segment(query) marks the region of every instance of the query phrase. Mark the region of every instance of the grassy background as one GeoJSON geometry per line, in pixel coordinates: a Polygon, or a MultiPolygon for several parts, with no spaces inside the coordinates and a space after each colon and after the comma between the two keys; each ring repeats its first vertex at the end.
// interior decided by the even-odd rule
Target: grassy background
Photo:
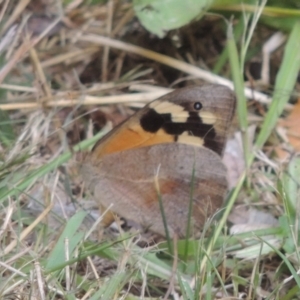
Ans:
{"type": "Polygon", "coordinates": [[[162,5],[160,1],[107,1],[5,1],[1,4],[0,137],[1,152],[0,187],[1,219],[0,298],[7,299],[282,299],[298,299],[300,292],[298,240],[299,232],[298,212],[300,162],[296,149],[280,136],[278,120],[293,111],[294,98],[300,66],[300,15],[296,0],[283,4],[272,1],[258,5],[253,1],[241,6],[240,1],[212,1],[200,5],[196,0],[190,15],[175,1],[168,5],[162,5]],[[84,200],[81,184],[74,169],[74,152],[90,148],[111,126],[125,118],[135,110],[173,88],[202,82],[214,82],[234,87],[238,101],[237,111],[238,127],[242,134],[246,167],[228,198],[219,223],[208,221],[200,238],[186,241],[171,241],[171,251],[164,240],[157,243],[132,231],[114,230],[99,233],[99,217],[94,203],[84,200]],[[270,81],[261,83],[261,79],[248,74],[252,63],[261,60],[266,41],[278,30],[285,34],[286,40],[270,59],[270,81]],[[235,222],[228,222],[228,217],[234,206],[250,207],[268,213],[253,220],[241,232],[234,234],[229,229],[235,222]],[[285,160],[280,160],[276,154],[277,147],[287,149],[290,154],[285,160]],[[264,222],[269,214],[277,218],[276,226],[264,222]],[[253,123],[256,127],[253,140],[248,129],[253,123]],[[92,122],[97,124],[99,133],[93,134],[92,122]],[[260,228],[253,227],[256,223],[268,225],[260,228]],[[210,11],[204,18],[203,7],[210,11]],[[152,34],[160,34],[160,39],[152,34]]]}

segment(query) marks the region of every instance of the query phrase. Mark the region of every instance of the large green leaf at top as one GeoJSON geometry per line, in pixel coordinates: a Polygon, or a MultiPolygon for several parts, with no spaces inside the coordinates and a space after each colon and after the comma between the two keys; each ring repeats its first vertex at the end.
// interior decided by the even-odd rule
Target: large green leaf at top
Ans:
{"type": "Polygon", "coordinates": [[[134,0],[133,3],[135,12],[140,21],[145,28],[151,32],[161,37],[165,36],[166,31],[184,26],[197,17],[199,18],[204,14],[214,1],[215,0],[134,0]]]}

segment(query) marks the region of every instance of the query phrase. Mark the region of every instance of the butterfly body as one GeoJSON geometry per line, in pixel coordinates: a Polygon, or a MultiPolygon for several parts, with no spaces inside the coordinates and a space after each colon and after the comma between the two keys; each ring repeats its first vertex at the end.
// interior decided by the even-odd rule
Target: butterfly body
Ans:
{"type": "Polygon", "coordinates": [[[91,153],[83,160],[81,168],[81,174],[89,189],[101,206],[106,207],[112,206],[111,210],[124,218],[132,220],[160,234],[165,235],[161,209],[159,200],[162,204],[170,235],[177,234],[184,237],[187,228],[190,200],[192,204],[192,222],[194,231],[201,230],[206,219],[221,207],[227,190],[226,170],[221,159],[228,130],[234,111],[235,99],[231,91],[223,86],[215,85],[200,87],[192,87],[180,89],[152,102],[114,129],[97,143],[91,153]]]}

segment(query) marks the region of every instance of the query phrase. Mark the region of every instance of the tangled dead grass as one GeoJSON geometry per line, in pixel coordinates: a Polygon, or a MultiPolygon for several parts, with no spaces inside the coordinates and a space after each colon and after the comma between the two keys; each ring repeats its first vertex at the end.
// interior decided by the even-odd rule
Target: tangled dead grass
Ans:
{"type": "MultiPolygon", "coordinates": [[[[64,299],[70,294],[79,299],[119,299],[128,293],[128,299],[138,299],[133,297],[158,297],[171,293],[176,300],[181,295],[187,299],[196,291],[208,296],[213,294],[219,298],[231,297],[253,299],[280,299],[285,294],[297,294],[297,280],[280,255],[264,256],[262,245],[258,244],[254,250],[248,248],[247,239],[239,237],[233,247],[228,240],[213,255],[222,263],[206,266],[200,279],[197,267],[204,254],[192,252],[196,259],[178,265],[178,257],[175,252],[175,264],[156,255],[163,248],[126,233],[119,237],[114,228],[105,238],[99,236],[97,229],[98,210],[93,201],[82,201],[83,195],[81,184],[69,168],[71,154],[66,154],[69,148],[109,126],[119,123],[147,102],[165,94],[173,88],[210,81],[232,86],[231,82],[210,72],[225,44],[226,37],[221,22],[215,17],[210,17],[203,21],[170,33],[165,39],[159,39],[149,34],[140,26],[129,3],[109,1],[105,4],[82,5],[82,1],[72,1],[64,7],[60,1],[3,1],[1,19],[5,21],[1,29],[2,38],[0,44],[2,59],[0,74],[1,90],[1,148],[2,166],[0,171],[2,200],[1,205],[1,255],[0,268],[3,281],[0,285],[0,295],[14,299],[64,299]],[[55,253],[64,253],[65,258],[58,258],[55,253]],[[240,248],[253,252],[247,256],[240,248]],[[174,277],[176,266],[181,273],[174,277]],[[139,247],[137,243],[147,245],[147,249],[139,247]],[[100,246],[90,241],[101,241],[100,246]],[[208,280],[213,271],[213,279],[208,280]]],[[[277,172],[283,166],[269,157],[274,148],[272,144],[255,163],[247,181],[252,185],[251,193],[246,189],[239,198],[244,205],[258,199],[252,206],[265,208],[266,216],[247,209],[231,215],[230,221],[235,225],[240,223],[235,218],[248,218],[248,230],[257,220],[278,217],[284,213],[276,189],[277,172]]],[[[249,89],[245,91],[255,99],[249,109],[254,125],[259,122],[270,99],[266,94],[249,89]]],[[[261,43],[272,31],[263,26],[259,36],[255,36],[254,43],[261,43]]],[[[249,61],[247,72],[250,85],[254,83],[253,66],[249,61]]],[[[222,75],[227,75],[230,69],[224,63],[222,75]]],[[[276,238],[272,245],[278,247],[281,241],[276,238]]],[[[293,254],[294,264],[298,263],[297,255],[293,254]]],[[[277,66],[275,58],[270,64],[277,66]]],[[[82,149],[90,144],[80,144],[82,149]]],[[[269,237],[276,233],[268,231],[269,237]]]]}

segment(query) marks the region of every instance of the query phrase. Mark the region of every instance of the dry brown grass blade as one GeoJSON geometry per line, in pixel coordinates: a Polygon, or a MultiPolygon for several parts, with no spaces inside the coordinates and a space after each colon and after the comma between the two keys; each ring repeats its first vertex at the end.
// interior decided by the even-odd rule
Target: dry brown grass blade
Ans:
{"type": "Polygon", "coordinates": [[[45,68],[60,64],[65,63],[69,60],[74,60],[79,61],[83,60],[83,58],[87,56],[92,55],[99,51],[99,46],[92,46],[94,47],[89,47],[84,49],[76,50],[69,52],[61,54],[55,55],[41,62],[41,66],[45,68]]]}
{"type": "MultiPolygon", "coordinates": [[[[108,79],[108,71],[109,57],[110,47],[105,45],[102,58],[102,82],[106,82],[108,79]]],[[[114,5],[114,4],[113,0],[109,0],[106,5],[107,5],[107,13],[106,32],[107,36],[110,36],[111,35],[113,19],[114,5]]]]}
{"type": "Polygon", "coordinates": [[[134,11],[131,9],[129,9],[119,21],[113,30],[111,34],[112,37],[115,37],[124,26],[134,17],[134,11]]]}
{"type": "Polygon", "coordinates": [[[28,41],[25,40],[14,53],[11,58],[7,63],[0,71],[0,83],[1,83],[17,63],[26,55],[30,48],[32,48],[35,43],[35,40],[28,41]]]}
{"type": "Polygon", "coordinates": [[[3,17],[5,14],[7,8],[10,1],[11,0],[6,0],[2,6],[2,8],[0,12],[0,22],[2,22],[3,17]]]}
{"type": "MultiPolygon", "coordinates": [[[[44,106],[49,107],[72,107],[78,105],[97,105],[121,103],[142,102],[148,102],[153,100],[166,94],[168,92],[160,90],[161,91],[147,93],[129,94],[124,94],[120,95],[99,97],[88,96],[83,96],[79,99],[68,99],[50,100],[45,103],[44,106]]],[[[41,104],[35,102],[2,104],[1,103],[0,109],[5,110],[30,109],[35,109],[40,107],[41,104]]]]}
{"type": "Polygon", "coordinates": [[[28,227],[23,230],[18,239],[13,240],[3,251],[2,254],[5,255],[7,254],[16,247],[17,244],[23,240],[30,234],[37,224],[41,222],[44,218],[51,210],[53,208],[54,202],[51,202],[49,206],[31,223],[28,227]]]}
{"type": "Polygon", "coordinates": [[[32,93],[36,93],[37,91],[37,89],[33,87],[22,86],[7,84],[0,84],[0,88],[3,89],[5,89],[13,91],[25,92],[32,93]]]}
{"type": "MultiPolygon", "coordinates": [[[[28,37],[23,41],[19,47],[12,55],[12,56],[8,62],[4,66],[0,71],[0,83],[2,83],[5,78],[17,63],[24,58],[27,53],[28,52],[38,43],[40,42],[42,38],[46,36],[50,31],[60,20],[60,18],[56,18],[38,37],[28,37]]],[[[7,25],[8,21],[7,23],[4,25],[7,25]]]]}
{"type": "Polygon", "coordinates": [[[30,2],[32,0],[20,0],[16,7],[15,7],[14,11],[7,21],[4,25],[2,29],[0,34],[3,35],[6,31],[18,18],[26,7],[30,2]]]}
{"type": "MultiPolygon", "coordinates": [[[[39,81],[41,85],[43,91],[48,98],[51,98],[52,96],[51,89],[47,82],[46,76],[44,72],[37,54],[36,50],[33,48],[32,47],[29,51],[31,59],[33,63],[33,66],[36,71],[37,74],[36,74],[39,81]]],[[[39,103],[42,104],[43,106],[43,103],[39,103]]],[[[39,101],[39,98],[38,99],[39,101]]]]}

